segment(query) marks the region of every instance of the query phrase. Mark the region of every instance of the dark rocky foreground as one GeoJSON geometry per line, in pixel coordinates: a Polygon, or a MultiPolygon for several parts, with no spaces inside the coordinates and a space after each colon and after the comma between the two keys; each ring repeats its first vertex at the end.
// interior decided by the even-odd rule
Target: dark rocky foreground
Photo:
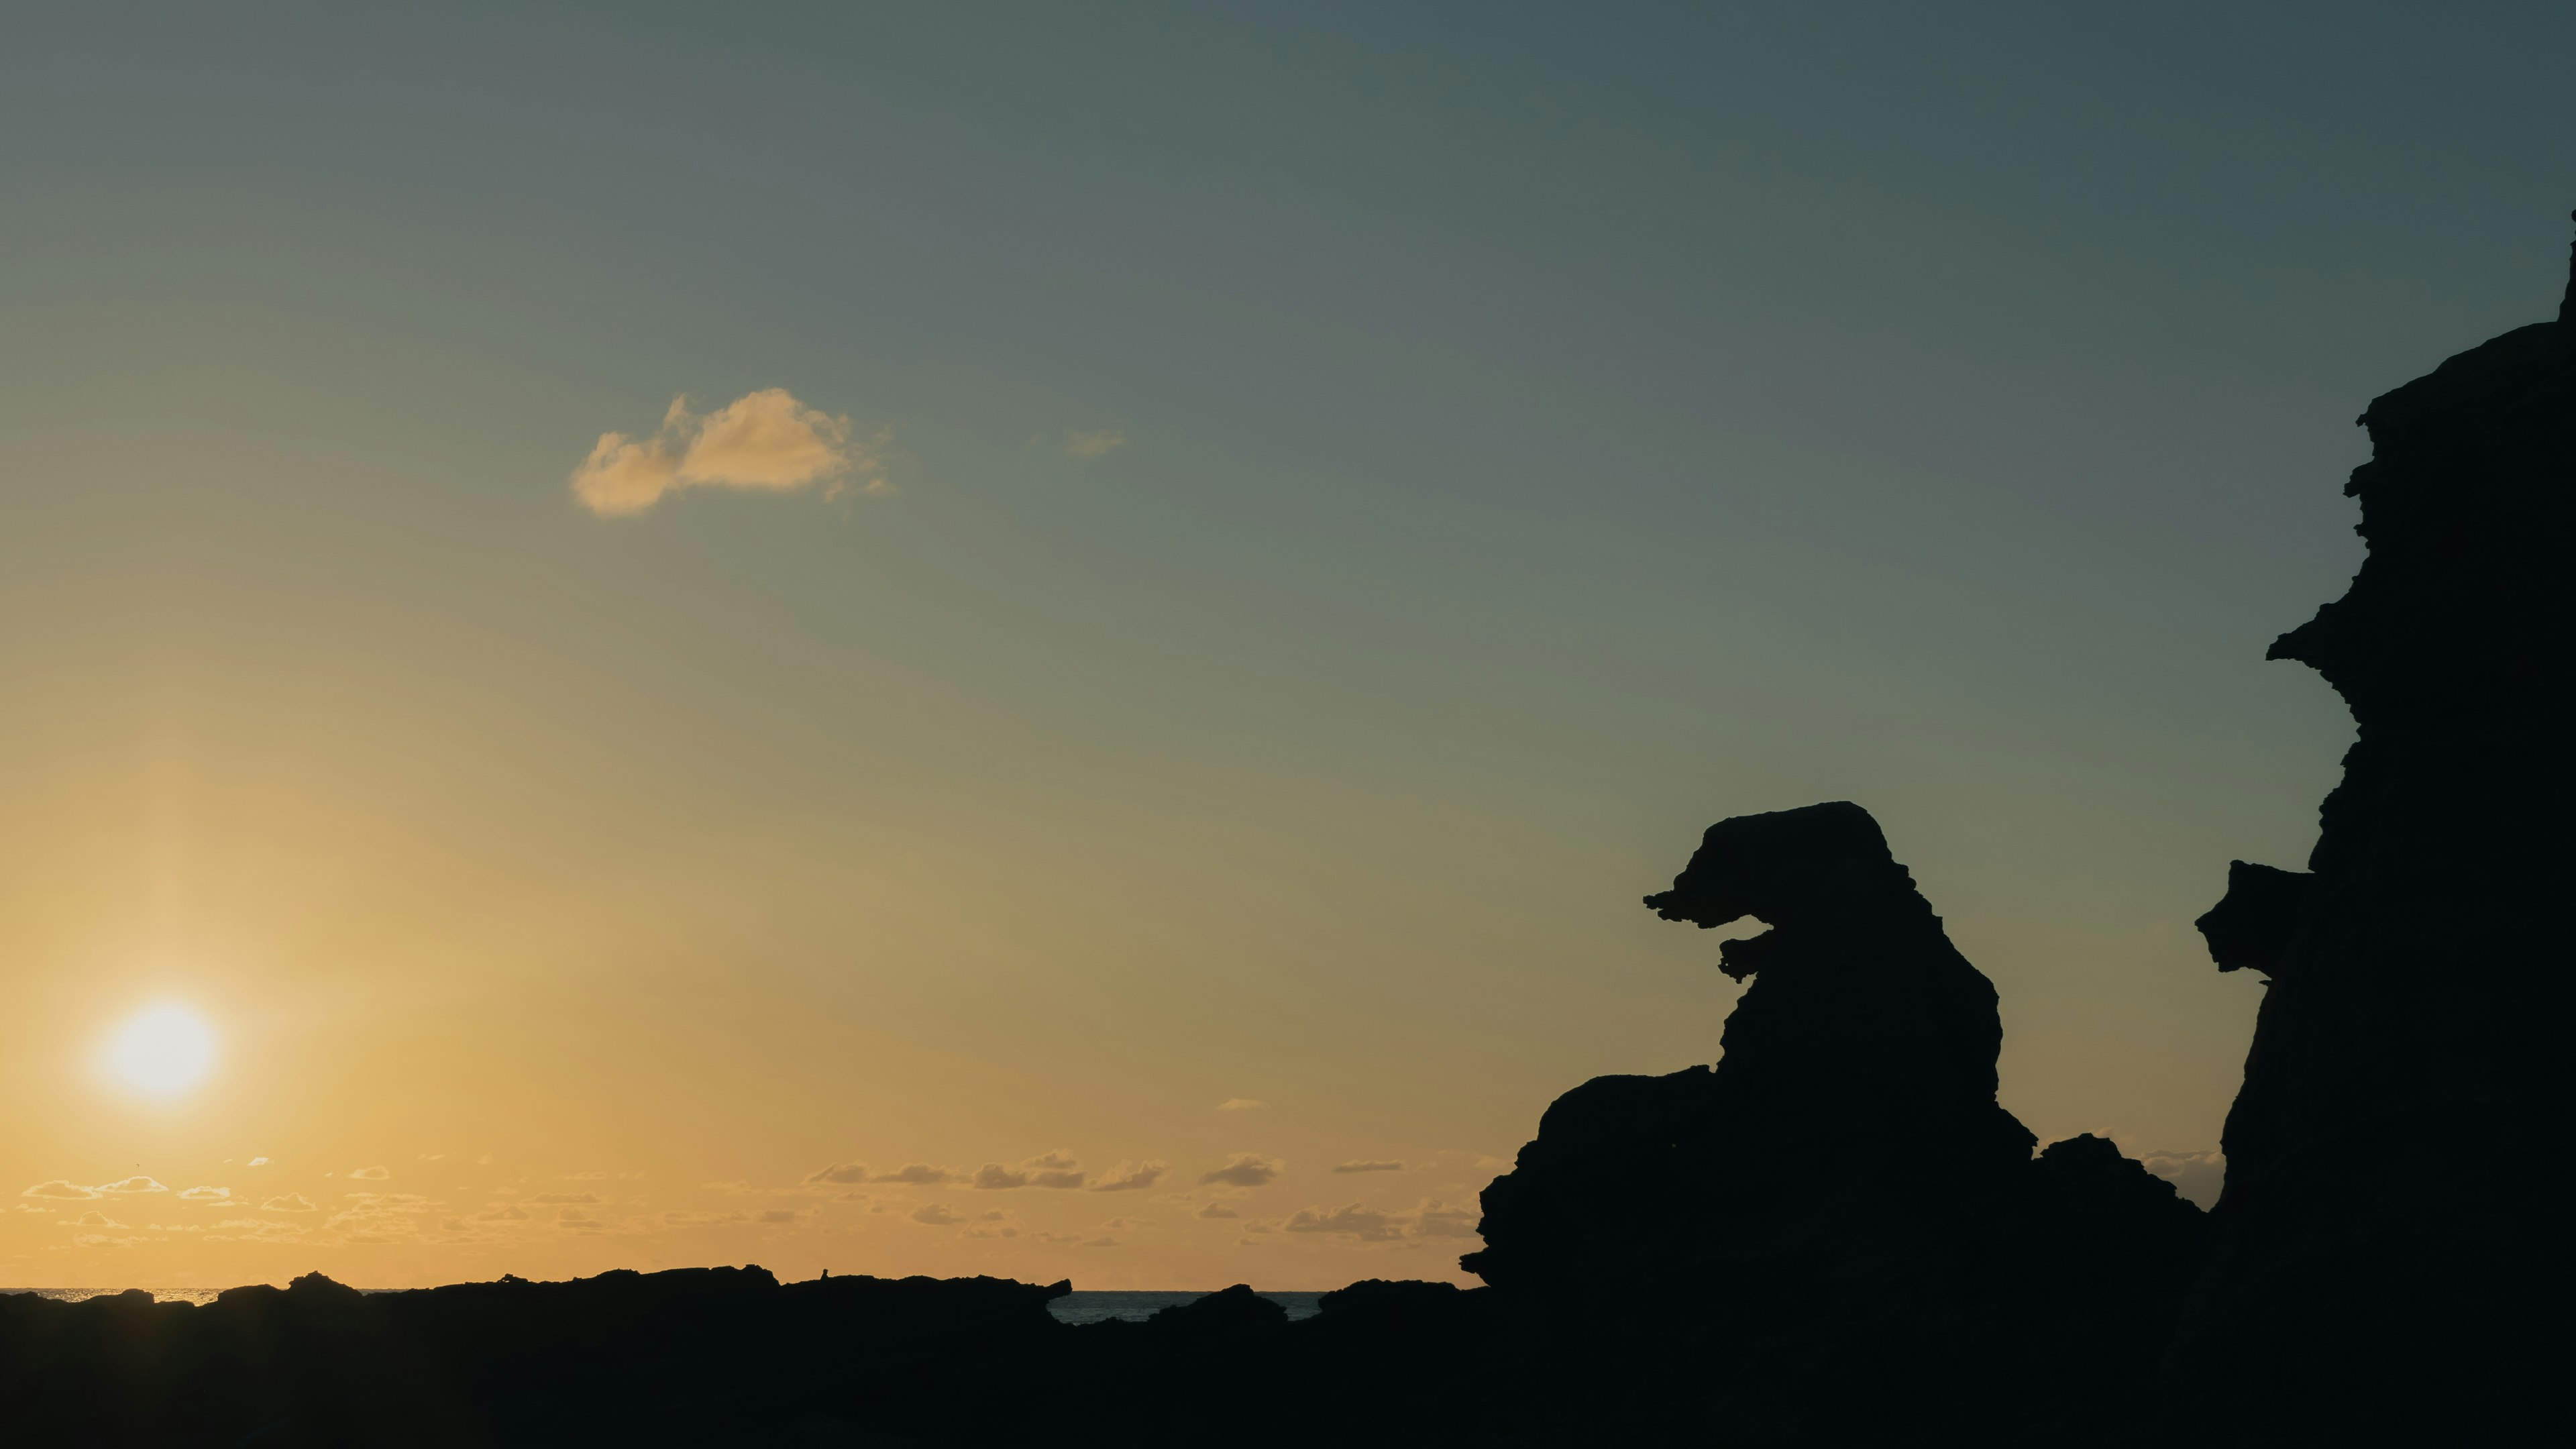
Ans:
{"type": "Polygon", "coordinates": [[[2272,650],[2321,670],[2360,724],[2307,872],[2236,862],[2225,898],[2199,924],[2220,967],[2269,977],[2243,1087],[2228,1121],[2226,1194],[2205,1216],[2107,1142],[2084,1136],[2043,1148],[1995,1099],[2000,1028],[1993,987],[1957,952],[1867,812],[1843,802],[1720,822],[1653,910],[1709,928],[1751,917],[1771,929],[1723,948],[1723,970],[1752,982],[1729,1021],[1718,1067],[1587,1082],[1554,1103],[1514,1169],[1487,1189],[1477,1291],[1420,1283],[1354,1283],[1304,1323],[1239,1288],[1135,1324],[1058,1325],[1044,1305],[1068,1285],[851,1278],[782,1285],[755,1267],[361,1295],[319,1277],[229,1292],[211,1306],[0,1297],[0,1443],[122,1445],[1587,1444],[2092,1446],[2576,1443],[2576,1253],[2568,1234],[2576,1187],[2576,975],[2560,922],[2576,873],[2569,753],[2570,514],[2576,506],[2576,284],[2556,320],[2505,333],[2370,405],[2375,457],[2352,476],[2371,551],[2350,592],[2272,650]]]}

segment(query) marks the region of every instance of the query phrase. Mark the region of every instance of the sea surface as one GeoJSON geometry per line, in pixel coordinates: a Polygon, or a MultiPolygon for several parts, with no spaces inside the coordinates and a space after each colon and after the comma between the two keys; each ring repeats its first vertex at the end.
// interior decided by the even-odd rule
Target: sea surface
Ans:
{"type": "MultiPolygon", "coordinates": [[[[1114,1320],[1142,1321],[1163,1308],[1191,1302],[1205,1294],[1198,1291],[1156,1291],[1078,1290],[1050,1301],[1049,1310],[1058,1321],[1070,1324],[1085,1324],[1114,1320]]],[[[1279,1291],[1259,1295],[1281,1304],[1292,1321],[1316,1315],[1321,1292],[1279,1291]]],[[[27,1293],[70,1303],[121,1291],[114,1289],[48,1289],[0,1288],[0,1294],[27,1293]]],[[[219,1289],[174,1289],[155,1292],[156,1301],[211,1304],[219,1289]]]]}
{"type": "MultiPolygon", "coordinates": [[[[77,1302],[100,1296],[111,1296],[125,1290],[92,1288],[76,1289],[0,1288],[0,1295],[24,1293],[67,1302],[77,1302]]],[[[188,1302],[202,1306],[211,1304],[221,1289],[173,1289],[155,1291],[154,1298],[162,1302],[188,1302]]]]}

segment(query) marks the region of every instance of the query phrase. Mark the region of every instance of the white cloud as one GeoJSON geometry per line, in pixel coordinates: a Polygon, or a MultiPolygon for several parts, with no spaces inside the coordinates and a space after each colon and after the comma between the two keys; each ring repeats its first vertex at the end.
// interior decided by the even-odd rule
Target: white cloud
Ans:
{"type": "Polygon", "coordinates": [[[947,1169],[921,1163],[910,1163],[889,1173],[877,1175],[872,1181],[901,1183],[917,1185],[936,1185],[963,1180],[962,1176],[947,1169]]]}
{"type": "Polygon", "coordinates": [[[270,1160],[268,1156],[258,1156],[250,1159],[247,1165],[254,1168],[267,1165],[270,1160]]]}
{"type": "Polygon", "coordinates": [[[979,1190],[997,1190],[1030,1187],[1070,1189],[1083,1187],[1087,1177],[1071,1155],[1059,1150],[1025,1160],[1010,1169],[994,1162],[983,1165],[973,1177],[970,1185],[979,1190]]]}
{"type": "Polygon", "coordinates": [[[150,1177],[136,1174],[120,1181],[98,1185],[97,1191],[102,1193],[126,1195],[167,1192],[169,1188],[150,1177]]]}
{"type": "Polygon", "coordinates": [[[1223,1111],[1239,1111],[1260,1109],[1269,1105],[1262,1100],[1239,1097],[1234,1097],[1219,1103],[1216,1110],[1223,1111]]]}
{"type": "Polygon", "coordinates": [[[22,1190],[21,1197],[69,1200],[93,1200],[103,1196],[99,1189],[71,1183],[65,1180],[57,1179],[33,1185],[22,1190]]]}
{"type": "Polygon", "coordinates": [[[882,435],[868,443],[853,443],[850,420],[810,409],[780,387],[751,392],[709,415],[691,415],[684,397],[674,398],[656,435],[637,439],[618,432],[605,433],[569,479],[575,496],[596,515],[631,516],[650,510],[666,495],[689,487],[715,487],[749,491],[786,492],[829,481],[828,496],[852,487],[871,494],[892,492],[872,448],[883,443],[882,435]]]}
{"type": "Polygon", "coordinates": [[[1284,1161],[1248,1152],[1239,1152],[1230,1156],[1225,1165],[1201,1175],[1198,1180],[1202,1184],[1221,1183],[1249,1188],[1264,1186],[1276,1178],[1285,1166],[1284,1161]]]}
{"type": "Polygon", "coordinates": [[[2205,1210],[2214,1207],[2224,1186],[2225,1160],[2223,1153],[2211,1150],[2198,1152],[2145,1154],[2140,1159],[2150,1172],[2172,1183],[2179,1195],[2205,1210]]]}
{"type": "Polygon", "coordinates": [[[390,1174],[387,1168],[380,1165],[359,1168],[351,1171],[348,1175],[350,1179],[377,1181],[389,1179],[390,1174]]]}
{"type": "Polygon", "coordinates": [[[1150,1159],[1140,1163],[1122,1160],[1100,1177],[1089,1190],[1097,1192],[1111,1192],[1145,1190],[1155,1186],[1168,1171],[1168,1163],[1158,1159],[1150,1159]]]}
{"type": "Polygon", "coordinates": [[[214,1186],[195,1186],[181,1191],[177,1194],[179,1201],[190,1202],[223,1202],[230,1198],[229,1188],[214,1186]]]}
{"type": "Polygon", "coordinates": [[[317,1211],[315,1205],[299,1193],[290,1193],[282,1196],[269,1198],[261,1203],[262,1211],[299,1213],[317,1211]]]}
{"type": "Polygon", "coordinates": [[[1363,1242],[1389,1242],[1405,1239],[1474,1237],[1477,1215],[1473,1210],[1451,1207],[1438,1200],[1426,1200],[1411,1212],[1392,1212],[1370,1208],[1356,1202],[1337,1208],[1307,1207],[1296,1212],[1278,1226],[1287,1233],[1337,1236],[1363,1242]]]}
{"type": "Polygon", "coordinates": [[[1317,1208],[1300,1209],[1281,1225],[1285,1232],[1353,1236],[1365,1241],[1389,1240],[1403,1236],[1402,1226],[1392,1215],[1353,1203],[1340,1208],[1328,1210],[1317,1208]]]}
{"type": "Polygon", "coordinates": [[[1473,1209],[1449,1207],[1437,1200],[1424,1202],[1414,1215],[1411,1232],[1418,1237],[1473,1237],[1477,1235],[1476,1225],[1482,1214],[1473,1209]]]}
{"type": "Polygon", "coordinates": [[[1122,427],[1114,426],[1094,431],[1076,431],[1067,433],[1064,450],[1073,457],[1085,459],[1097,459],[1124,445],[1127,441],[1122,427]]]}
{"type": "Polygon", "coordinates": [[[68,1225],[76,1228],[111,1229],[123,1229],[126,1225],[120,1222],[113,1221],[97,1210],[89,1210],[74,1220],[68,1225]]]}

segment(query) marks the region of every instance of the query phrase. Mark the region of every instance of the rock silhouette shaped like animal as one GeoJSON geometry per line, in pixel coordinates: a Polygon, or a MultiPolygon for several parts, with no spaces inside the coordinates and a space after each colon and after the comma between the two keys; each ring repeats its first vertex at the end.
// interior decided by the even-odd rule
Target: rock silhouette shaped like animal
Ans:
{"type": "Polygon", "coordinates": [[[1751,983],[1725,1025],[1720,1063],[1659,1077],[1598,1077],[1553,1103],[1515,1167],[1484,1193],[1486,1248],[1461,1259],[1500,1299],[1582,1329],[1560,1352],[1575,1377],[1604,1385],[1605,1408],[1661,1403],[1668,1419],[1633,1432],[1655,1442],[1703,1419],[1740,1443],[2013,1442],[2046,1418],[2098,1428],[2113,1421],[2153,1363],[2201,1249],[2205,1217],[2103,1138],[2074,1138],[2033,1159],[2033,1135],[1996,1101],[2001,1026],[1994,987],[1959,953],[1867,811],[1842,801],[1713,825],[1672,889],[1645,900],[1662,917],[1714,929],[1752,916],[1771,930],[1722,947],[1722,969],[1751,983]]]}
{"type": "Polygon", "coordinates": [[[1752,981],[1724,1028],[1721,1063],[1664,1077],[1603,1077],[1567,1094],[1551,1107],[1515,1170],[1486,1189],[1483,1249],[1462,1261],[1496,1287],[1580,1293],[1623,1292],[1623,1278],[1671,1273],[1678,1261],[1773,1247],[1855,1228],[1854,1214],[1901,1227],[1925,1204],[2006,1193],[2029,1160],[2034,1137],[1995,1101],[2001,1028],[1993,985],[1959,954],[1865,809],[1841,802],[1727,820],[1712,827],[1672,889],[1645,901],[1666,919],[1719,928],[1750,915],[1772,929],[1722,947],[1722,970],[1752,981]],[[1603,1215],[1604,1189],[1647,1194],[1636,1216],[1687,1223],[1692,1247],[1603,1215]]]}

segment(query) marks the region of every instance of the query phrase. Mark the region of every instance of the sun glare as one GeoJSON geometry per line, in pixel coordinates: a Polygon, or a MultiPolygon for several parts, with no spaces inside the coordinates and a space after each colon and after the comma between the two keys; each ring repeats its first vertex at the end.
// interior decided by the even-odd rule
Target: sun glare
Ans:
{"type": "Polygon", "coordinates": [[[178,1096],[197,1084],[211,1067],[215,1053],[215,1036],[203,1019],[182,1005],[162,1004],[147,1009],[118,1027],[108,1039],[102,1060],[107,1075],[119,1084],[142,1095],[165,1098],[178,1096]]]}

